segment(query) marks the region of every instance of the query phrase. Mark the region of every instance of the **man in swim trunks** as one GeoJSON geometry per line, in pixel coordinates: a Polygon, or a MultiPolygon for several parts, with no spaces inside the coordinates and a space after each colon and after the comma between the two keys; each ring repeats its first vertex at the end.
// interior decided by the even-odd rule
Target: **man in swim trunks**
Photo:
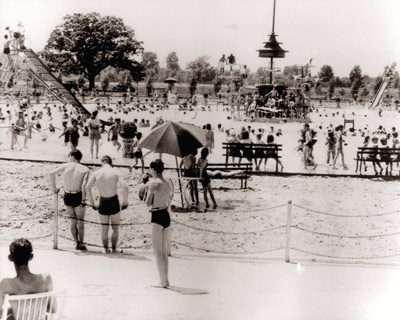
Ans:
{"type": "MultiPolygon", "coordinates": [[[[2,308],[5,294],[14,295],[18,295],[40,293],[48,292],[53,290],[53,285],[51,276],[48,274],[34,274],[29,271],[29,261],[33,259],[33,251],[32,246],[29,240],[21,238],[13,241],[9,247],[10,253],[8,257],[10,261],[14,263],[16,273],[16,277],[12,278],[5,278],[0,281],[0,316],[2,313],[2,308]]],[[[13,313],[18,307],[12,303],[7,314],[7,319],[14,319],[13,313]]],[[[52,310],[48,310],[48,312],[54,313],[57,307],[53,302],[52,310]]]]}
{"type": "Polygon", "coordinates": [[[69,153],[70,162],[62,165],[50,173],[51,185],[55,193],[59,193],[59,189],[56,186],[56,174],[63,172],[65,192],[64,195],[64,202],[66,206],[66,210],[71,219],[71,232],[76,244],[76,249],[86,251],[87,249],[84,242],[84,227],[85,205],[84,207],[86,191],[84,187],[87,182],[89,173],[89,169],[80,163],[82,156],[82,154],[77,148],[69,153]]]}
{"type": "Polygon", "coordinates": [[[153,178],[148,184],[149,184],[148,196],[146,201],[151,213],[152,231],[152,238],[153,250],[155,257],[160,279],[160,283],[157,287],[167,288],[170,284],[168,278],[168,250],[170,235],[170,216],[168,210],[173,194],[173,190],[170,182],[165,179],[162,174],[164,170],[164,165],[161,160],[157,160],[150,163],[150,173],[153,178]]]}
{"type": "Polygon", "coordinates": [[[118,136],[121,124],[121,119],[117,118],[115,120],[115,124],[111,127],[108,133],[108,141],[110,141],[110,133],[112,134],[111,141],[113,144],[113,145],[117,146],[117,151],[119,151],[121,147],[121,145],[119,141],[118,140],[118,136]]]}
{"type": "Polygon", "coordinates": [[[117,245],[119,236],[120,212],[128,206],[128,186],[123,180],[119,171],[113,167],[111,156],[103,156],[101,160],[103,166],[91,176],[86,187],[89,203],[91,205],[99,211],[100,220],[102,225],[102,241],[104,249],[104,253],[110,253],[109,246],[109,236],[108,236],[110,224],[111,221],[112,233],[111,239],[112,249],[112,253],[117,253],[117,245]],[[100,202],[98,207],[94,206],[94,201],[92,193],[92,188],[96,183],[100,197],[100,202]],[[123,190],[123,203],[120,205],[117,192],[118,184],[123,190]]]}

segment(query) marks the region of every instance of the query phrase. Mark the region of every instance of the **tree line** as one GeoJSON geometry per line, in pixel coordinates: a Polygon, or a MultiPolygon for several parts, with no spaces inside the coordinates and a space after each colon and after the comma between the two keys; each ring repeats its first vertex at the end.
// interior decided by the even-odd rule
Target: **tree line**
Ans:
{"type": "MultiPolygon", "coordinates": [[[[88,83],[88,88],[93,90],[96,81],[100,81],[103,90],[108,90],[111,82],[119,82],[126,85],[146,81],[147,85],[151,86],[153,82],[162,81],[168,78],[174,78],[179,82],[186,82],[193,86],[198,83],[216,83],[218,70],[209,63],[210,56],[203,55],[188,63],[184,69],[180,66],[176,51],[169,53],[165,61],[165,67],[161,66],[156,53],[144,50],[143,42],[136,39],[134,30],[124,24],[122,19],[112,16],[102,16],[97,13],[67,15],[63,18],[63,22],[52,31],[45,47],[39,54],[50,69],[57,73],[71,75],[77,75],[80,84],[88,83]]],[[[316,75],[309,82],[317,87],[328,87],[328,91],[331,96],[337,87],[350,88],[352,96],[368,96],[371,90],[377,91],[382,80],[381,76],[374,78],[364,74],[359,65],[354,66],[347,77],[336,77],[331,66],[325,64],[316,75]]],[[[283,71],[275,75],[275,82],[292,86],[295,82],[295,78],[302,74],[301,66],[294,65],[284,67],[283,71]]],[[[250,86],[260,82],[266,74],[266,69],[260,67],[254,73],[249,70],[247,82],[250,86]]],[[[390,84],[393,89],[399,89],[399,73],[396,71],[390,84]]]]}

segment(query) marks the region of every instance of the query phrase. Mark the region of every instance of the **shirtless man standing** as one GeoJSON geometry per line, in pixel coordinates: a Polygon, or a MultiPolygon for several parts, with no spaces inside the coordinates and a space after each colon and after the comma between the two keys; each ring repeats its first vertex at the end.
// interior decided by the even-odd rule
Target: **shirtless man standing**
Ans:
{"type": "Polygon", "coordinates": [[[128,187],[122,178],[119,171],[115,168],[113,168],[111,156],[103,156],[101,160],[102,164],[102,167],[92,175],[86,187],[86,191],[88,196],[89,204],[99,211],[100,220],[102,224],[102,241],[104,249],[104,253],[110,253],[109,246],[109,236],[108,236],[110,224],[111,221],[112,233],[111,239],[112,249],[112,253],[117,253],[117,245],[119,236],[120,212],[128,206],[128,187]],[[94,206],[94,201],[92,193],[92,188],[96,183],[100,197],[100,202],[98,207],[94,206]],[[118,184],[123,190],[123,203],[120,205],[117,193],[118,184]]]}
{"type": "Polygon", "coordinates": [[[80,163],[83,154],[77,149],[73,150],[69,155],[71,162],[62,165],[50,173],[51,185],[55,193],[59,192],[56,186],[56,174],[63,172],[64,174],[64,182],[65,186],[64,203],[65,203],[67,212],[71,218],[71,232],[73,237],[76,242],[76,249],[86,251],[87,249],[84,243],[84,223],[85,209],[84,204],[86,191],[84,187],[88,179],[89,169],[80,163]]]}
{"type": "MultiPolygon", "coordinates": [[[[0,316],[2,313],[2,309],[4,298],[6,294],[13,295],[20,295],[49,292],[53,290],[53,285],[51,276],[48,274],[34,274],[29,271],[29,261],[33,259],[32,246],[29,240],[21,238],[12,242],[9,249],[10,250],[9,259],[14,265],[17,274],[15,278],[5,278],[0,281],[0,316]]],[[[11,307],[8,311],[8,319],[15,319],[12,315],[14,310],[18,307],[12,303],[11,307]]],[[[56,310],[56,304],[54,302],[51,310],[47,310],[53,314],[56,310]]]]}

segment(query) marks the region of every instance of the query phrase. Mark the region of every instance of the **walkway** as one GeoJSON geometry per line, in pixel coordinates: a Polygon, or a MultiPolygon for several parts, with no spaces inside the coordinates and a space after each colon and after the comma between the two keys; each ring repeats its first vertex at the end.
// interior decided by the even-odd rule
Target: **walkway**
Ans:
{"type": "MultiPolygon", "coordinates": [[[[52,275],[56,290],[67,289],[67,296],[64,315],[66,319],[80,320],[87,319],[117,319],[169,319],[173,320],[224,319],[303,319],[307,320],[354,319],[360,320],[385,319],[399,319],[398,297],[400,293],[400,269],[385,267],[378,268],[351,266],[299,265],[279,262],[235,260],[189,256],[171,257],[170,262],[170,281],[179,289],[171,290],[153,288],[149,285],[157,283],[157,275],[153,256],[148,253],[136,253],[136,255],[103,255],[99,253],[79,253],[48,250],[36,250],[31,265],[32,272],[48,272],[52,275]]],[[[8,249],[4,245],[0,250],[0,278],[14,276],[13,266],[7,259],[8,249]]]]}

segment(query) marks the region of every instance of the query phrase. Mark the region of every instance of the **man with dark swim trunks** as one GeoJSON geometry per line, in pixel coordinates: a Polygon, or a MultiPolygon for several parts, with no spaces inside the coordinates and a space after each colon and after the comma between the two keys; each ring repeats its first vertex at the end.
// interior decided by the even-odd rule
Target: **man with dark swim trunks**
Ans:
{"type": "Polygon", "coordinates": [[[84,203],[86,191],[84,187],[88,179],[89,169],[81,164],[80,161],[82,157],[82,153],[77,149],[70,152],[69,156],[71,162],[62,165],[50,173],[51,185],[55,193],[59,192],[56,186],[56,174],[63,172],[64,174],[64,183],[65,187],[64,202],[66,206],[66,210],[71,219],[71,232],[73,237],[76,242],[76,250],[87,250],[84,241],[84,224],[85,208],[83,204],[84,203]]]}
{"type": "Polygon", "coordinates": [[[170,182],[165,179],[162,174],[164,170],[164,163],[160,160],[155,160],[150,165],[150,173],[153,178],[149,183],[148,197],[146,201],[148,206],[150,207],[152,227],[152,238],[153,250],[155,257],[160,279],[160,283],[157,287],[167,288],[170,284],[168,278],[168,248],[170,236],[170,216],[168,210],[173,194],[173,190],[170,182]]]}
{"type": "Polygon", "coordinates": [[[99,211],[100,220],[102,224],[102,241],[104,249],[104,253],[110,253],[109,246],[109,236],[108,236],[110,224],[111,221],[112,232],[111,241],[113,253],[117,253],[117,246],[119,235],[120,213],[121,209],[125,209],[128,205],[128,186],[123,180],[119,171],[115,168],[113,168],[112,159],[108,156],[103,156],[101,160],[102,164],[102,168],[95,172],[91,177],[86,187],[89,203],[91,205],[99,211]],[[100,202],[98,207],[94,206],[94,201],[92,193],[92,188],[96,183],[100,196],[100,202]],[[120,205],[117,193],[118,184],[123,190],[123,203],[120,205]]]}

